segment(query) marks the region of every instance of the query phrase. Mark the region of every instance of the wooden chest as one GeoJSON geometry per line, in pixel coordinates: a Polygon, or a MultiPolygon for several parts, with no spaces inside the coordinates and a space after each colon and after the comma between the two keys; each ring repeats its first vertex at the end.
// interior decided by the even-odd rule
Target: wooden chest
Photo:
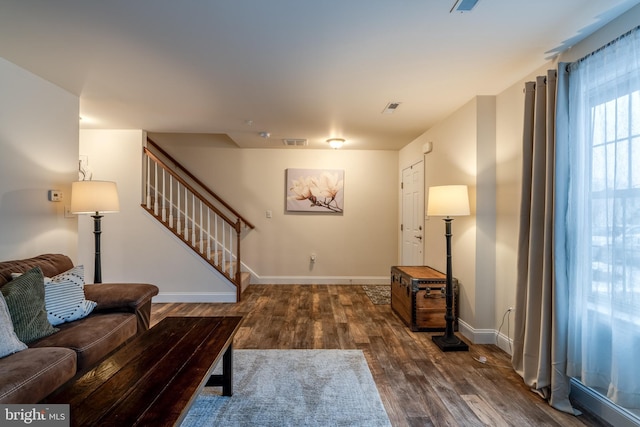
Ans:
{"type": "MultiPolygon", "coordinates": [[[[446,274],[427,266],[393,266],[391,270],[391,308],[412,331],[445,331],[446,297],[446,274]]],[[[458,303],[459,289],[457,280],[453,278],[454,298],[454,330],[458,331],[458,303]]]]}

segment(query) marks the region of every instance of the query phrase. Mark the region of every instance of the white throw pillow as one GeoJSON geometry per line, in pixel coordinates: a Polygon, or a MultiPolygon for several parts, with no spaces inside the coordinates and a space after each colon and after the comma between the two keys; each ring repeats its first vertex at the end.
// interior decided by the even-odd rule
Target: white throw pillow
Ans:
{"type": "Polygon", "coordinates": [[[5,300],[2,293],[0,291],[0,358],[18,352],[27,348],[26,344],[20,341],[15,333],[10,314],[5,300]]]}
{"type": "Polygon", "coordinates": [[[82,264],[51,278],[45,278],[45,304],[49,321],[53,326],[83,318],[90,314],[96,306],[97,302],[85,300],[84,287],[84,268],[82,264]]]}

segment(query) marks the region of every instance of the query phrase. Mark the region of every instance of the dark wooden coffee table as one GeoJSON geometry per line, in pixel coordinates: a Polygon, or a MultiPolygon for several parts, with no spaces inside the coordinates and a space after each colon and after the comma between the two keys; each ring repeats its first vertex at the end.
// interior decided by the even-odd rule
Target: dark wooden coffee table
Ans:
{"type": "Polygon", "coordinates": [[[242,317],[168,317],[146,332],[134,339],[52,398],[46,400],[50,403],[70,403],[71,425],[78,426],[112,425],[117,426],[151,425],[156,426],[176,425],[181,423],[191,405],[204,386],[222,386],[224,395],[232,395],[232,340],[241,323],[242,317]],[[223,375],[212,375],[211,372],[222,356],[223,375]]]}

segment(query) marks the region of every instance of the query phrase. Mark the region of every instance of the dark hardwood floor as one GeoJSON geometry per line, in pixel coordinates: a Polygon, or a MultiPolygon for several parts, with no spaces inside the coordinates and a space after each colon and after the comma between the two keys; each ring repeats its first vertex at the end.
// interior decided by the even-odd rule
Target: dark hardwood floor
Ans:
{"type": "Polygon", "coordinates": [[[237,304],[152,304],[152,325],[167,316],[210,316],[241,315],[245,317],[234,341],[234,349],[358,349],[364,352],[392,426],[604,426],[587,413],[576,417],[555,410],[526,387],[510,365],[510,356],[494,345],[470,345],[470,352],[443,353],[431,341],[432,333],[410,331],[393,313],[389,305],[373,305],[359,285],[250,285],[243,295],[243,301],[237,304]],[[479,356],[485,356],[488,361],[484,364],[477,361],[479,356]]]}

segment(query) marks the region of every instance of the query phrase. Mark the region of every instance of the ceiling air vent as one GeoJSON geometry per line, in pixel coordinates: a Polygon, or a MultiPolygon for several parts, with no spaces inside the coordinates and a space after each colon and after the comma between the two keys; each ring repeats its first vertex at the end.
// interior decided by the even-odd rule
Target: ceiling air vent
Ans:
{"type": "Polygon", "coordinates": [[[450,13],[454,12],[455,11],[460,12],[462,13],[471,11],[476,5],[477,4],[479,0],[457,0],[456,2],[450,11],[450,13]]]}
{"type": "Polygon", "coordinates": [[[287,138],[289,139],[284,139],[282,140],[285,146],[306,146],[309,144],[308,143],[307,139],[301,139],[287,138]]]}
{"type": "Polygon", "coordinates": [[[390,114],[394,112],[398,108],[401,103],[399,102],[389,102],[385,107],[382,112],[382,114],[390,114]]]}

